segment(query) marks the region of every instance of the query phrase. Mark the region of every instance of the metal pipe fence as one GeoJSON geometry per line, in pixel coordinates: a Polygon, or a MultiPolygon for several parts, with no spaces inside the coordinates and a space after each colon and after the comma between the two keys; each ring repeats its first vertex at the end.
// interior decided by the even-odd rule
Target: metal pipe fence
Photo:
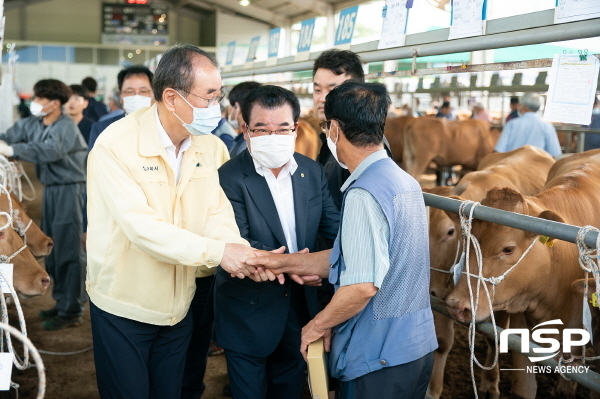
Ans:
{"type": "MultiPolygon", "coordinates": [[[[574,243],[580,227],[502,210],[481,205],[477,205],[473,213],[473,218],[498,224],[574,243]]],[[[425,204],[438,209],[458,213],[461,201],[428,193],[423,193],[425,204]]],[[[585,373],[564,373],[568,378],[600,394],[600,375],[589,371],[585,373]]],[[[494,335],[494,326],[488,322],[476,323],[476,330],[483,335],[493,339],[494,335]]],[[[445,302],[438,298],[431,296],[431,303],[432,309],[450,318],[445,306],[445,302]]],[[[595,248],[598,232],[587,232],[584,243],[591,248],[595,248]]],[[[511,350],[519,350],[521,343],[521,338],[515,335],[510,335],[508,345],[511,350]]],[[[552,366],[553,370],[559,363],[552,358],[539,362],[540,364],[552,366]]],[[[466,205],[465,213],[469,215],[473,204],[466,205]]],[[[529,341],[529,348],[540,347],[529,341]]],[[[498,335],[504,329],[497,327],[498,335]]],[[[534,352],[525,355],[536,356],[534,352]]]]}
{"type": "MultiPolygon", "coordinates": [[[[474,209],[473,218],[494,223],[554,238],[573,243],[576,243],[576,238],[580,227],[521,214],[511,212],[489,207],[479,205],[474,209]]],[[[428,193],[423,193],[425,205],[451,212],[458,213],[461,201],[428,193]]],[[[585,244],[590,248],[595,248],[598,233],[591,231],[586,234],[585,239],[585,244]]],[[[465,213],[469,215],[473,204],[466,205],[465,213]]]]}
{"type": "MultiPolygon", "coordinates": [[[[600,374],[592,371],[584,373],[577,373],[565,372],[564,375],[570,379],[586,387],[595,392],[600,392],[600,374]]],[[[451,319],[451,317],[445,306],[445,302],[438,298],[431,296],[430,299],[432,309],[451,319]]],[[[483,335],[494,340],[494,326],[488,322],[482,322],[475,325],[476,330],[483,335]]],[[[508,341],[508,346],[511,350],[520,352],[522,338],[517,335],[510,334],[508,341]]],[[[547,366],[551,366],[553,371],[558,366],[558,362],[553,358],[549,358],[535,363],[547,366]]],[[[525,353],[526,356],[545,356],[545,354],[532,352],[532,348],[541,348],[536,343],[528,342],[530,353],[525,353]]],[[[504,329],[499,327],[495,327],[499,336],[504,329]]],[[[463,325],[468,326],[468,323],[458,323],[463,325]]]]}

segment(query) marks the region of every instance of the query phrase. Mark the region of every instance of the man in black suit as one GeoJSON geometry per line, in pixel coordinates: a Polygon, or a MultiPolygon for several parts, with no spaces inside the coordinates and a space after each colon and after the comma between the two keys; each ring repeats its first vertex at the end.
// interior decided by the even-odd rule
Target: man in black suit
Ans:
{"type": "MultiPolygon", "coordinates": [[[[221,186],[232,204],[240,233],[255,248],[269,251],[285,246],[287,252],[314,251],[317,233],[332,240],[336,236],[339,223],[339,214],[329,193],[324,170],[317,162],[294,152],[295,136],[300,110],[299,101],[291,91],[275,86],[262,86],[251,91],[242,104],[243,130],[249,148],[219,168],[221,186]]],[[[316,287],[299,285],[299,276],[286,276],[285,282],[255,282],[249,279],[240,280],[219,269],[216,276],[215,291],[215,327],[218,346],[225,348],[233,399],[301,399],[306,365],[299,351],[301,330],[310,317],[319,311],[316,287]]]]}

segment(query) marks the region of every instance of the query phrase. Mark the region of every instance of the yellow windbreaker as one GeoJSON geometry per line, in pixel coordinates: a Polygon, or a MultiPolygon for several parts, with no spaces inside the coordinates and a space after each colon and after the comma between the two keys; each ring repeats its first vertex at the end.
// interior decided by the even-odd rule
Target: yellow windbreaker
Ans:
{"type": "Polygon", "coordinates": [[[87,275],[86,288],[92,302],[102,310],[121,317],[156,325],[174,325],[185,317],[195,291],[195,277],[197,270],[200,277],[213,274],[223,255],[225,243],[248,243],[240,237],[231,205],[220,187],[217,170],[228,158],[227,148],[215,135],[193,136],[190,148],[184,152],[179,185],[166,158],[166,152],[160,141],[156,125],[156,105],[136,112],[112,124],[101,134],[89,156],[87,189],[88,201],[87,275]]]}

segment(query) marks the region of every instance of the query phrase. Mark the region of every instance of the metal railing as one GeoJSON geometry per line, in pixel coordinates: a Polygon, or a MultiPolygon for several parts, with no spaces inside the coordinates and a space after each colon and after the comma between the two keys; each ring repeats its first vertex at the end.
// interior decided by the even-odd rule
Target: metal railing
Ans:
{"type": "MultiPolygon", "coordinates": [[[[565,372],[563,375],[595,392],[600,392],[600,374],[589,370],[585,373],[577,373],[565,372]]],[[[494,326],[489,322],[481,322],[476,324],[476,331],[488,338],[494,339],[494,326]]],[[[445,302],[437,297],[430,296],[431,305],[432,309],[445,316],[451,318],[451,317],[445,306],[445,302]]],[[[520,352],[522,339],[517,335],[510,334],[508,337],[508,346],[511,350],[520,352]]],[[[558,362],[553,358],[542,360],[535,363],[547,366],[551,366],[553,371],[558,366],[558,362]]],[[[540,346],[533,343],[529,342],[530,353],[524,353],[525,356],[545,356],[545,353],[536,353],[532,352],[532,348],[540,348],[540,346]]],[[[504,329],[500,327],[496,327],[498,337],[504,329]]],[[[463,323],[457,322],[457,323],[468,326],[468,323],[463,323]]]]}
{"type": "MultiPolygon", "coordinates": [[[[576,243],[576,238],[580,227],[530,216],[511,212],[489,207],[479,205],[474,209],[473,218],[494,223],[554,238],[573,243],[576,243]]],[[[432,207],[443,210],[453,212],[458,214],[461,201],[428,193],[423,193],[425,204],[432,207]]],[[[592,231],[586,234],[585,239],[585,244],[590,248],[595,248],[598,233],[592,231]]],[[[473,204],[466,205],[465,214],[470,214],[473,204]]]]}
{"type": "MultiPolygon", "coordinates": [[[[481,205],[477,205],[473,212],[473,218],[530,232],[558,239],[576,244],[576,237],[581,227],[502,210],[481,205]]],[[[462,201],[427,193],[423,193],[425,204],[438,209],[458,213],[462,201]]],[[[585,373],[564,373],[568,378],[600,394],[600,374],[589,371],[585,373]]],[[[476,330],[488,338],[494,338],[494,326],[488,322],[476,323],[476,330]]],[[[431,303],[432,309],[446,316],[451,317],[446,309],[444,300],[431,296],[431,303]]],[[[512,350],[520,351],[521,338],[515,335],[509,335],[508,347],[512,350]]],[[[591,231],[585,235],[585,244],[590,248],[596,248],[597,232],[591,231]]],[[[552,366],[553,371],[559,363],[552,358],[539,362],[540,364],[552,366]]],[[[474,204],[467,204],[465,210],[465,214],[469,215],[474,204]]],[[[529,341],[529,348],[540,347],[529,341]]],[[[498,335],[504,329],[497,327],[498,335]]],[[[529,352],[528,356],[537,356],[537,354],[529,352]]]]}

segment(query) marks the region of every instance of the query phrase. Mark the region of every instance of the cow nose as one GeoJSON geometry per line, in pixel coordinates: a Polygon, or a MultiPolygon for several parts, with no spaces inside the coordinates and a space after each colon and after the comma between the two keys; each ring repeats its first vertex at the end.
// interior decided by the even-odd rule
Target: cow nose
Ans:
{"type": "Polygon", "coordinates": [[[437,291],[435,288],[431,287],[430,290],[430,295],[435,297],[439,298],[437,291]]]}
{"type": "Polygon", "coordinates": [[[467,302],[461,304],[457,299],[449,298],[446,302],[446,307],[453,319],[463,323],[469,323],[471,319],[472,315],[471,313],[470,306],[467,302]]]}
{"type": "Polygon", "coordinates": [[[48,287],[50,283],[50,278],[48,277],[43,277],[41,281],[42,286],[44,289],[48,288],[48,287]]]}
{"type": "Polygon", "coordinates": [[[54,245],[52,240],[50,239],[48,242],[47,246],[48,252],[49,254],[52,250],[53,248],[53,244],[54,245]]]}

